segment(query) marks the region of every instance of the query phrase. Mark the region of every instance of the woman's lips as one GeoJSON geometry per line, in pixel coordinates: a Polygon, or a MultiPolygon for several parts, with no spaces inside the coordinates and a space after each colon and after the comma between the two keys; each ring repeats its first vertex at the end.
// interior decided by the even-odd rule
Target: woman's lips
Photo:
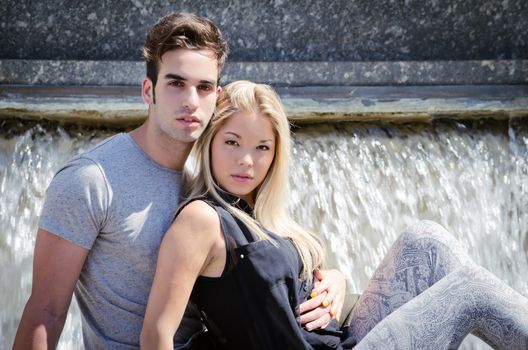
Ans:
{"type": "Polygon", "coordinates": [[[242,174],[233,174],[235,175],[231,175],[231,176],[234,180],[238,182],[242,182],[246,183],[252,181],[253,179],[254,178],[248,175],[242,174]]]}

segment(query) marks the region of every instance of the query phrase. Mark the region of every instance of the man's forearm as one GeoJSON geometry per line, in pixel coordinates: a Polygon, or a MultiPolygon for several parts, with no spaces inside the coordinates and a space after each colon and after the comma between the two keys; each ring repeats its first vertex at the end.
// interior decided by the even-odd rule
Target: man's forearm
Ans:
{"type": "Polygon", "coordinates": [[[39,228],[36,239],[33,266],[32,293],[23,312],[15,340],[13,349],[52,349],[56,347],[65,322],[69,306],[73,296],[73,291],[89,251],[66,240],[46,230],[39,228]]]}
{"type": "Polygon", "coordinates": [[[55,349],[56,347],[66,319],[67,311],[57,314],[51,312],[44,306],[37,304],[30,298],[25,308],[18,328],[13,346],[13,350],[25,350],[29,349],[34,350],[55,349]]]}

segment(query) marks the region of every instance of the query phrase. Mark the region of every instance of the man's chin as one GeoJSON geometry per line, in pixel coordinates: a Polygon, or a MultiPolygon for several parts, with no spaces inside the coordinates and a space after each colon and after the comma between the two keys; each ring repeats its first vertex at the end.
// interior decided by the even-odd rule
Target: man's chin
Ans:
{"type": "Polygon", "coordinates": [[[168,132],[163,132],[163,133],[167,139],[169,139],[174,142],[187,143],[194,143],[199,137],[202,134],[203,130],[198,131],[198,130],[189,133],[183,132],[180,130],[171,130],[168,132]]]}

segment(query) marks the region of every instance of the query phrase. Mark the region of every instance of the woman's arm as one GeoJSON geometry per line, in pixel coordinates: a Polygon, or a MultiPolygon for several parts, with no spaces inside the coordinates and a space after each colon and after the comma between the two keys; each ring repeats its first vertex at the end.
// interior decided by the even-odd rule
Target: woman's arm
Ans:
{"type": "Polygon", "coordinates": [[[180,323],[194,284],[198,275],[220,275],[225,264],[225,243],[221,231],[219,219],[215,211],[203,201],[194,201],[186,206],[180,213],[165,235],[160,247],[156,271],[148,302],[140,339],[141,349],[173,349],[173,337],[180,323]]]}

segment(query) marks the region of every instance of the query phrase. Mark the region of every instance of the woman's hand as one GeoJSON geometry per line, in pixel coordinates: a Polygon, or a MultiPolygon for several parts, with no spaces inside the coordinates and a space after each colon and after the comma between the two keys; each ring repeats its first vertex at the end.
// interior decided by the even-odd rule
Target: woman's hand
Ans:
{"type": "Polygon", "coordinates": [[[300,322],[307,330],[311,330],[319,328],[325,328],[334,317],[339,320],[341,313],[345,295],[346,287],[346,281],[343,274],[339,271],[335,270],[316,270],[315,273],[314,287],[311,294],[311,298],[299,305],[300,318],[300,322]]]}

